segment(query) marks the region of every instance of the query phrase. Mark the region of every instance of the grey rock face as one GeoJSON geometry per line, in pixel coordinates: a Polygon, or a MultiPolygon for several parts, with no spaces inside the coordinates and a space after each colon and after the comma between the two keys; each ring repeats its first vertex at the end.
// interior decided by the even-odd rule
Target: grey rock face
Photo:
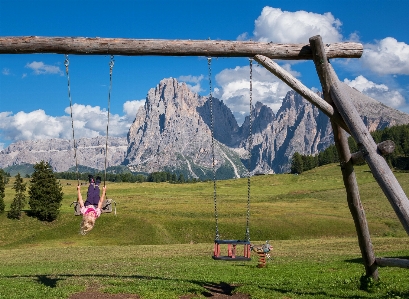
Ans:
{"type": "MultiPolygon", "coordinates": [[[[209,176],[212,170],[212,135],[208,124],[210,123],[209,107],[205,105],[207,99],[190,91],[185,83],[179,83],[176,79],[170,78],[161,81],[156,88],[152,88],[148,93],[144,107],[139,110],[128,134],[129,146],[125,162],[132,171],[145,172],[184,170],[187,175],[194,178],[209,176]]],[[[236,177],[242,176],[245,171],[237,153],[215,140],[214,146],[215,158],[214,162],[216,170],[223,166],[232,168],[236,177]]],[[[238,123],[231,119],[226,110],[218,109],[220,102],[215,101],[214,109],[218,124],[216,130],[218,139],[224,142],[231,142],[230,132],[235,132],[238,123]]]]}
{"type": "MultiPolygon", "coordinates": [[[[0,152],[0,167],[3,168],[14,165],[26,163],[33,164],[43,161],[47,162],[52,166],[54,171],[60,172],[67,171],[70,167],[75,166],[75,162],[73,145],[73,141],[58,139],[50,139],[48,140],[20,141],[11,145],[0,152]]],[[[105,137],[97,137],[93,138],[82,138],[77,141],[77,154],[78,164],[102,170],[105,165],[105,153],[106,141],[105,137]]],[[[127,148],[127,142],[126,138],[110,137],[108,141],[107,167],[121,164],[124,160],[127,148]]]]}
{"type": "MultiPolygon", "coordinates": [[[[290,160],[295,151],[304,154],[313,155],[333,144],[333,137],[331,125],[328,117],[317,108],[304,99],[294,91],[289,91],[283,101],[282,106],[279,110],[271,123],[260,133],[254,132],[253,166],[253,169],[260,172],[273,172],[277,173],[288,172],[290,168],[290,160]]],[[[409,123],[409,114],[404,113],[386,106],[379,102],[362,94],[358,91],[349,89],[351,93],[350,97],[360,99],[353,102],[370,132],[395,125],[405,124],[409,123]]]]}
{"type": "MultiPolygon", "coordinates": [[[[144,107],[140,108],[126,138],[110,138],[108,149],[108,166],[126,165],[133,171],[150,173],[157,171],[176,171],[192,178],[213,178],[212,140],[210,108],[210,101],[189,90],[186,84],[170,78],[161,81],[156,87],[149,90],[144,107]]],[[[296,152],[303,154],[316,154],[333,143],[332,129],[328,117],[294,91],[290,91],[283,100],[282,105],[276,115],[266,106],[260,103],[255,103],[252,115],[252,124],[251,173],[280,173],[289,171],[291,157],[296,152]]],[[[220,178],[239,177],[246,175],[249,162],[249,144],[250,118],[246,118],[243,124],[240,128],[231,111],[223,102],[212,98],[214,120],[214,157],[215,168],[220,178]]],[[[74,154],[71,141],[57,139],[17,142],[0,152],[0,167],[4,168],[11,165],[26,163],[33,164],[42,160],[50,163],[56,171],[65,171],[75,165],[74,154]]],[[[349,96],[357,99],[354,103],[364,122],[370,131],[396,125],[409,123],[409,115],[386,106],[379,102],[362,94],[356,90],[348,88],[349,96]]],[[[89,139],[79,139],[78,144],[78,164],[104,170],[105,154],[105,136],[89,139]]]]}

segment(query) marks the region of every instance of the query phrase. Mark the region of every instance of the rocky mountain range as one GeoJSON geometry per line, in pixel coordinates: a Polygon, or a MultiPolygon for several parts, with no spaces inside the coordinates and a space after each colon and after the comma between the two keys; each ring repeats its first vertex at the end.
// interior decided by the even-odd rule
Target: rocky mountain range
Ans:
{"type": "MultiPolygon", "coordinates": [[[[150,89],[147,95],[145,105],[139,109],[126,138],[109,138],[107,162],[108,166],[127,165],[133,172],[142,172],[167,171],[181,173],[190,178],[211,178],[213,174],[213,162],[216,170],[216,177],[221,178],[241,177],[246,175],[249,164],[249,140],[250,120],[248,116],[240,127],[230,110],[222,101],[212,98],[214,119],[212,139],[210,100],[191,91],[185,83],[178,82],[175,78],[163,79],[155,88],[150,89]]],[[[283,100],[281,107],[275,115],[270,108],[258,102],[253,106],[252,123],[251,173],[280,173],[289,171],[291,157],[295,151],[304,154],[316,154],[333,143],[332,132],[328,117],[294,91],[289,91],[283,100]]],[[[0,168],[12,165],[27,163],[33,164],[41,160],[49,162],[56,171],[65,171],[75,165],[72,141],[53,139],[51,140],[21,141],[13,144],[0,152],[0,168]]],[[[361,94],[357,90],[349,89],[352,94],[359,93],[361,102],[353,102],[370,131],[394,125],[409,123],[409,115],[386,106],[375,100],[361,94]]],[[[77,149],[78,164],[99,169],[104,169],[105,153],[105,137],[78,140],[77,149]]]]}

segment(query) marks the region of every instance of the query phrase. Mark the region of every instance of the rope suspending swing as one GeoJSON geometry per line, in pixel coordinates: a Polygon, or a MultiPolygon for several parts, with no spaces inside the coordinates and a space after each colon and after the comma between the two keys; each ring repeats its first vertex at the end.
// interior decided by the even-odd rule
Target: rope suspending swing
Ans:
{"type": "Polygon", "coordinates": [[[251,162],[252,140],[252,112],[253,108],[252,103],[252,65],[253,59],[249,58],[250,64],[250,104],[249,127],[248,147],[249,159],[248,173],[247,188],[248,186],[247,199],[246,228],[244,240],[221,240],[220,237],[218,225],[217,197],[215,159],[214,140],[214,120],[211,77],[211,57],[208,57],[209,83],[209,87],[210,91],[209,96],[211,124],[211,139],[212,157],[213,179],[213,183],[214,191],[213,189],[214,208],[216,227],[214,245],[214,253],[212,257],[216,260],[235,261],[250,261],[251,259],[250,255],[251,251],[250,234],[249,224],[250,220],[251,176],[251,162]],[[228,248],[228,252],[227,256],[221,256],[220,245],[227,244],[228,248]],[[236,245],[244,245],[244,252],[243,256],[236,255],[236,245]]]}
{"type": "MultiPolygon", "coordinates": [[[[74,121],[73,114],[72,100],[70,88],[69,63],[70,65],[69,59],[66,53],[65,58],[64,66],[65,65],[68,84],[68,94],[70,105],[70,113],[72,129],[72,134],[74,151],[74,155],[76,167],[76,174],[77,178],[78,186],[80,186],[80,179],[78,163],[77,149],[77,145],[75,137],[74,121]]],[[[109,81],[110,81],[109,87],[108,98],[107,118],[106,137],[105,150],[104,173],[104,187],[106,186],[107,172],[107,161],[109,129],[110,111],[110,106],[112,86],[112,75],[114,64],[114,57],[115,56],[111,55],[109,65],[110,69],[109,73],[110,77],[109,81]]],[[[104,213],[108,213],[112,212],[112,203],[114,203],[115,207],[114,211],[116,216],[116,202],[111,199],[105,199],[101,211],[104,213]]],[[[74,205],[74,215],[78,216],[81,215],[79,203],[75,201],[76,202],[72,202],[70,206],[74,205]]]]}

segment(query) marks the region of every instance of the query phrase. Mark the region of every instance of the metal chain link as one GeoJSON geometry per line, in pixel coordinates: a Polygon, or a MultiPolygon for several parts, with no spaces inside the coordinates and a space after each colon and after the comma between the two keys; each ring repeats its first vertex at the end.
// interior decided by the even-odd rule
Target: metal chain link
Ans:
{"type": "Polygon", "coordinates": [[[211,129],[211,141],[212,159],[213,181],[213,185],[214,189],[213,193],[214,207],[215,220],[216,224],[215,231],[215,240],[219,240],[220,237],[219,232],[218,223],[217,202],[216,178],[215,160],[214,139],[214,122],[213,107],[212,90],[211,69],[211,62],[212,58],[208,56],[207,61],[208,61],[209,83],[209,95],[210,107],[211,129]]]}
{"type": "Polygon", "coordinates": [[[70,89],[70,85],[69,68],[69,61],[68,54],[65,54],[65,59],[64,63],[66,70],[67,79],[68,83],[68,94],[70,105],[70,111],[72,130],[72,135],[74,151],[74,157],[76,165],[76,172],[77,176],[78,186],[80,185],[79,173],[78,164],[77,151],[77,147],[75,139],[74,127],[73,112],[72,105],[72,101],[70,89]]]}
{"type": "Polygon", "coordinates": [[[253,64],[253,60],[251,57],[249,60],[250,66],[249,64],[250,72],[250,85],[249,90],[250,104],[249,125],[249,130],[248,149],[249,153],[248,174],[248,191],[247,208],[246,227],[245,240],[249,242],[250,242],[250,231],[249,227],[250,215],[250,210],[251,188],[251,164],[252,152],[251,154],[252,148],[253,139],[252,132],[252,113],[253,109],[252,102],[252,88],[253,70],[252,68],[253,64]]]}
{"type": "Polygon", "coordinates": [[[106,137],[105,159],[104,181],[104,186],[106,186],[107,172],[107,166],[108,146],[108,134],[109,130],[110,110],[111,93],[112,89],[112,75],[114,64],[114,57],[115,56],[111,55],[110,64],[109,62],[110,72],[110,81],[108,97],[108,103],[107,114],[108,112],[107,118],[106,137]]]}

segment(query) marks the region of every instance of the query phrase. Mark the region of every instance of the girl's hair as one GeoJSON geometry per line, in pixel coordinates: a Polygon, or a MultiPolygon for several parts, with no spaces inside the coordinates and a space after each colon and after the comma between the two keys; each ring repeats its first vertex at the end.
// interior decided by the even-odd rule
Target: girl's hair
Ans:
{"type": "Polygon", "coordinates": [[[83,236],[84,235],[88,232],[94,227],[95,221],[95,217],[87,214],[85,215],[83,215],[83,219],[82,219],[80,232],[83,236]]]}

